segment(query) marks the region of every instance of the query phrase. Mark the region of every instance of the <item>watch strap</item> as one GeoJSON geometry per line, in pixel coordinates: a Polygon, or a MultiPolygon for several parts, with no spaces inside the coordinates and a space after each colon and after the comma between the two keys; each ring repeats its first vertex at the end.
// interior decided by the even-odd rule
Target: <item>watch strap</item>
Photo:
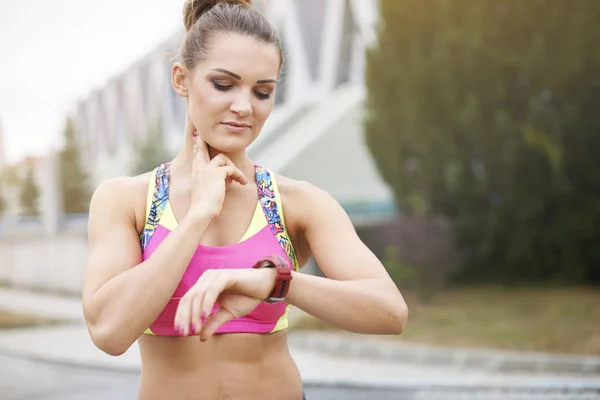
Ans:
{"type": "Polygon", "coordinates": [[[292,279],[292,268],[287,260],[278,255],[273,255],[262,258],[252,268],[276,268],[276,273],[275,285],[270,295],[264,301],[267,303],[275,303],[284,301],[289,290],[290,282],[292,279]]]}

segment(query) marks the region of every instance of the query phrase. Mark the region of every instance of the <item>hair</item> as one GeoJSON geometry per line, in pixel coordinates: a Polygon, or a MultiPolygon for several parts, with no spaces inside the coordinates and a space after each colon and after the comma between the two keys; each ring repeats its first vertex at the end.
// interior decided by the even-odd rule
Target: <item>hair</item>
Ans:
{"type": "Polygon", "coordinates": [[[250,37],[262,42],[275,45],[280,56],[280,68],[283,63],[283,53],[279,35],[268,19],[257,9],[253,5],[251,0],[186,0],[183,10],[183,20],[187,33],[181,51],[181,60],[184,66],[190,70],[194,68],[197,62],[203,60],[207,54],[209,41],[215,33],[230,33],[250,37]]]}

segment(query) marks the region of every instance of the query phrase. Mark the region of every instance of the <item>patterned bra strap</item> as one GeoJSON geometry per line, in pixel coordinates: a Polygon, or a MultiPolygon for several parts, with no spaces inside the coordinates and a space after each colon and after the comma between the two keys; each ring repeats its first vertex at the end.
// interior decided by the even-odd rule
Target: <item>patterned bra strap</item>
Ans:
{"type": "Polygon", "coordinates": [[[269,172],[265,168],[256,165],[256,176],[258,192],[258,197],[261,204],[269,226],[272,232],[292,263],[295,270],[298,271],[299,268],[295,252],[282,220],[276,199],[273,180],[269,172]]]}
{"type": "Polygon", "coordinates": [[[154,176],[155,178],[155,185],[151,203],[144,229],[140,239],[143,252],[145,250],[153,235],[160,220],[169,198],[169,186],[170,164],[166,164],[163,164],[156,168],[154,176]]]}

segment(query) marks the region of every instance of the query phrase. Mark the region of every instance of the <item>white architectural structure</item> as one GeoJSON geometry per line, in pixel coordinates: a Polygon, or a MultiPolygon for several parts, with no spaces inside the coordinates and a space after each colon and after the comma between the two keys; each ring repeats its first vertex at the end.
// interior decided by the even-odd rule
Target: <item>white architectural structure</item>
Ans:
{"type": "MultiPolygon", "coordinates": [[[[270,0],[267,14],[277,27],[282,37],[286,58],[283,74],[283,85],[278,88],[277,105],[260,136],[248,151],[252,159],[284,175],[311,182],[325,189],[346,207],[356,224],[389,217],[392,193],[381,179],[363,140],[362,119],[365,91],[363,77],[366,47],[374,41],[374,26],[377,21],[377,0],[270,0]],[[352,213],[360,204],[367,212],[352,213]],[[368,209],[376,209],[376,214],[369,214],[368,209]]],[[[185,113],[183,99],[176,95],[170,86],[170,67],[184,32],[180,32],[77,104],[71,112],[94,187],[108,178],[129,173],[134,159],[136,141],[144,140],[152,130],[158,128],[166,147],[174,153],[181,145],[185,113]]],[[[0,223],[0,281],[20,287],[79,293],[87,249],[85,220],[74,217],[60,218],[56,176],[56,158],[52,155],[37,163],[38,175],[43,195],[41,201],[42,217],[31,223],[20,220],[13,226],[0,223]]]]}
{"type": "MultiPolygon", "coordinates": [[[[252,158],[282,174],[309,181],[327,190],[346,205],[361,203],[390,203],[391,195],[389,188],[382,182],[362,139],[362,108],[365,90],[363,80],[366,47],[375,40],[374,30],[378,13],[376,0],[270,0],[265,12],[280,32],[286,57],[282,78],[283,84],[278,90],[276,107],[259,138],[248,151],[252,158]]],[[[181,146],[185,114],[184,100],[173,92],[170,81],[170,67],[184,33],[179,32],[143,59],[131,66],[78,104],[73,114],[94,186],[108,178],[129,173],[135,156],[135,144],[157,128],[162,132],[165,146],[172,154],[181,146]]]]}

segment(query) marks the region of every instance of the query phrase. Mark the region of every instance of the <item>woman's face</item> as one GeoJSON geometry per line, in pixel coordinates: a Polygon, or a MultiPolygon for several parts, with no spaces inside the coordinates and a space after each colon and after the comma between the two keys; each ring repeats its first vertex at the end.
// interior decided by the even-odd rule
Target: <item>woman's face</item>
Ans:
{"type": "Polygon", "coordinates": [[[276,83],[280,67],[280,58],[276,46],[258,41],[252,38],[233,34],[216,34],[210,41],[210,45],[205,60],[199,62],[193,70],[187,72],[188,92],[188,116],[201,137],[206,141],[209,146],[221,152],[230,154],[242,151],[256,139],[274,106],[276,83]]]}

